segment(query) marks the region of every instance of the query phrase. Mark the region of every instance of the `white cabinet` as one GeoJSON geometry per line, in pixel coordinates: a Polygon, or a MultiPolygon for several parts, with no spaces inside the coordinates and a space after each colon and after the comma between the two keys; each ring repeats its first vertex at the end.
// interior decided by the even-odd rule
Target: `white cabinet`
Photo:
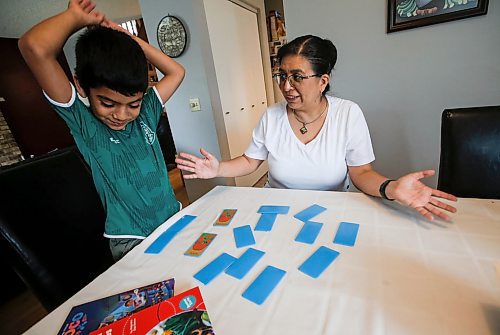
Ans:
{"type": "MultiPolygon", "coordinates": [[[[225,133],[230,157],[223,158],[234,158],[244,153],[251,140],[253,130],[267,106],[267,102],[261,51],[259,36],[257,14],[251,10],[227,0],[205,1],[205,11],[220,101],[221,110],[214,109],[214,113],[221,113],[222,117],[215,118],[222,121],[224,125],[219,125],[219,129],[225,133]]],[[[267,172],[267,164],[262,164],[260,168],[251,175],[235,178],[236,186],[251,186],[267,172]]]]}

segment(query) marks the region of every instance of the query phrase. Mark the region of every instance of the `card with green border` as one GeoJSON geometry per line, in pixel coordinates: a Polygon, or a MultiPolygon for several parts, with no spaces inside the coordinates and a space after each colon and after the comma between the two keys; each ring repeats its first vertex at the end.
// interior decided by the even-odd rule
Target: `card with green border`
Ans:
{"type": "Polygon", "coordinates": [[[208,233],[202,233],[199,237],[193,244],[185,253],[185,255],[194,256],[199,257],[206,249],[215,238],[218,234],[208,233]]]}
{"type": "Polygon", "coordinates": [[[237,211],[237,209],[223,209],[223,210],[216,222],[213,224],[216,226],[226,226],[230,224],[230,223],[237,211]]]}

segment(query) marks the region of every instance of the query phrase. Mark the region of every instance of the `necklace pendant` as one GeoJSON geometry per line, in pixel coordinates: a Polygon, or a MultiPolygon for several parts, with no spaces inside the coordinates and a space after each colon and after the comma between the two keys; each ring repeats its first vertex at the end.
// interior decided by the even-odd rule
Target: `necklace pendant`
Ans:
{"type": "Polygon", "coordinates": [[[303,127],[300,128],[300,132],[303,134],[307,133],[308,131],[308,130],[304,124],[303,127]]]}

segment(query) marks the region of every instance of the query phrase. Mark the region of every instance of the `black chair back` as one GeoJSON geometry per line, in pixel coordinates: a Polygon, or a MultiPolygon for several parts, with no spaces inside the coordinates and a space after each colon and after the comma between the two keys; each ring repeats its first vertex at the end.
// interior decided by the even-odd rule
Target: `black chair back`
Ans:
{"type": "Polygon", "coordinates": [[[45,308],[50,311],[57,307],[108,268],[113,262],[107,239],[103,237],[105,213],[93,183],[88,167],[75,147],[59,150],[0,169],[0,249],[3,260],[13,267],[16,272],[37,297],[45,308]]]}
{"type": "Polygon", "coordinates": [[[484,107],[477,107],[450,109],[444,110],[442,114],[440,163],[438,181],[438,189],[451,193],[459,197],[473,198],[500,199],[500,106],[486,106],[484,107]]]}

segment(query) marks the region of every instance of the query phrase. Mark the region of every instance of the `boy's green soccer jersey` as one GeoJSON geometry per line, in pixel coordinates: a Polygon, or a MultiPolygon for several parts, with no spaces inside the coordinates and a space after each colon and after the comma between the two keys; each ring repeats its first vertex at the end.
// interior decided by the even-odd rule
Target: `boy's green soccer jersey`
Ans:
{"type": "Polygon", "coordinates": [[[54,101],[47,97],[53,108],[65,121],[69,127],[77,146],[91,169],[94,182],[107,214],[104,235],[109,238],[144,238],[171,216],[179,211],[180,206],[170,185],[167,170],[158,139],[155,132],[163,107],[156,89],[151,89],[144,95],[139,116],[133,121],[127,124],[124,130],[112,130],[96,118],[90,108],[77,97],[75,87],[69,104],[62,104],[54,101]]]}

